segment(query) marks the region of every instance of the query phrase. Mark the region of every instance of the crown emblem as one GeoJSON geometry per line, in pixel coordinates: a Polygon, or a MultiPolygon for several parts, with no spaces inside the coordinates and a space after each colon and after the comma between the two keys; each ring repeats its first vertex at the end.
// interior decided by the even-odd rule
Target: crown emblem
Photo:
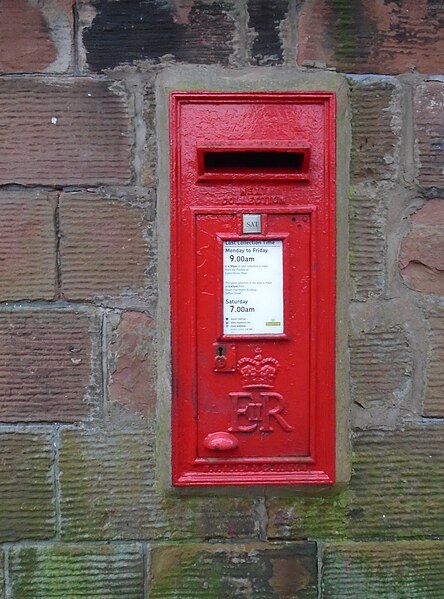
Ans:
{"type": "Polygon", "coordinates": [[[255,355],[253,358],[244,357],[237,361],[237,368],[241,374],[242,378],[242,383],[244,388],[252,388],[259,387],[272,388],[274,385],[274,381],[280,367],[278,360],[272,357],[263,357],[261,349],[259,347],[255,348],[255,355]]]}

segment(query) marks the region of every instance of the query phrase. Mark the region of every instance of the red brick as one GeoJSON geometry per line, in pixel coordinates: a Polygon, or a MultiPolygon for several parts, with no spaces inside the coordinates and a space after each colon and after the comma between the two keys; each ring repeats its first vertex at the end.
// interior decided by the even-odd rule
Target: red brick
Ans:
{"type": "Polygon", "coordinates": [[[0,312],[0,421],[12,422],[21,421],[60,421],[67,422],[76,421],[88,416],[93,406],[97,401],[96,374],[92,369],[94,343],[91,336],[97,333],[97,325],[89,320],[88,316],[82,313],[37,311],[21,311],[17,312],[0,312]]]}
{"type": "Polygon", "coordinates": [[[0,208],[1,212],[0,227],[0,301],[19,300],[52,299],[55,293],[56,277],[56,260],[54,220],[54,210],[57,199],[56,194],[17,192],[0,192],[0,208]]]}
{"type": "Polygon", "coordinates": [[[129,206],[121,201],[109,200],[94,194],[83,193],[61,194],[60,207],[61,241],[62,293],[66,299],[88,299],[96,297],[126,295],[143,290],[145,279],[144,273],[148,265],[148,257],[147,244],[144,238],[144,209],[129,206]]]}
{"type": "Polygon", "coordinates": [[[396,122],[394,118],[398,110],[398,96],[396,88],[392,83],[376,81],[355,83],[351,84],[350,95],[352,110],[352,128],[351,175],[353,182],[358,182],[394,179],[398,158],[399,131],[396,130],[396,122]]]}
{"type": "Polygon", "coordinates": [[[154,322],[149,316],[138,312],[127,312],[122,314],[115,326],[114,333],[110,345],[109,401],[133,413],[154,417],[156,395],[154,386],[153,337],[154,322]]]}
{"type": "Polygon", "coordinates": [[[57,80],[34,78],[5,78],[0,83],[0,129],[2,133],[0,140],[0,184],[36,184],[53,185],[116,183],[127,184],[130,180],[130,158],[131,154],[130,123],[126,101],[121,95],[111,91],[107,82],[82,78],[57,80]]]}
{"type": "Polygon", "coordinates": [[[429,82],[418,86],[415,96],[414,105],[415,132],[417,140],[417,150],[419,163],[418,170],[418,182],[424,188],[433,188],[444,191],[444,175],[443,171],[444,155],[444,124],[443,120],[444,110],[444,84],[437,82],[429,82]]]}
{"type": "Polygon", "coordinates": [[[444,52],[444,8],[441,2],[436,3],[425,0],[418,0],[414,2],[382,2],[382,0],[337,0],[333,2],[326,0],[307,0],[304,4],[300,15],[298,39],[299,39],[298,60],[299,64],[317,61],[341,71],[357,73],[396,74],[416,70],[423,73],[442,73],[442,56],[444,52]]]}
{"type": "Polygon", "coordinates": [[[444,312],[444,306],[433,310],[428,314],[427,325],[427,353],[426,380],[424,404],[424,416],[431,417],[444,418],[444,312]]]}
{"type": "Polygon", "coordinates": [[[411,230],[402,241],[399,260],[401,271],[404,281],[408,287],[424,293],[440,295],[444,295],[444,199],[434,199],[427,202],[411,219],[411,230]]]}

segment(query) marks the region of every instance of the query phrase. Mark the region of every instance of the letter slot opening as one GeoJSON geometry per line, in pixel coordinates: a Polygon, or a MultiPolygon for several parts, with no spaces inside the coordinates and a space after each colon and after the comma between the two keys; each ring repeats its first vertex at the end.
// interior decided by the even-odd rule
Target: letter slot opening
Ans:
{"type": "Polygon", "coordinates": [[[307,180],[309,176],[310,149],[308,147],[286,148],[277,147],[273,148],[242,148],[231,147],[227,148],[198,148],[198,180],[280,180],[307,180]]]}

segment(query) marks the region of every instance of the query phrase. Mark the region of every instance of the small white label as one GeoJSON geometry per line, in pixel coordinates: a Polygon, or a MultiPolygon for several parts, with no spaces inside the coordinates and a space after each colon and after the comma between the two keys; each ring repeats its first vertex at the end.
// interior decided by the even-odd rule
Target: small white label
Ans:
{"type": "Polygon", "coordinates": [[[261,233],[261,214],[243,214],[243,234],[254,233],[261,233]]]}
{"type": "Polygon", "coordinates": [[[283,244],[281,240],[247,241],[224,241],[223,246],[223,270],[224,292],[223,302],[224,334],[249,334],[253,335],[272,334],[280,334],[284,332],[283,290],[283,244]]]}

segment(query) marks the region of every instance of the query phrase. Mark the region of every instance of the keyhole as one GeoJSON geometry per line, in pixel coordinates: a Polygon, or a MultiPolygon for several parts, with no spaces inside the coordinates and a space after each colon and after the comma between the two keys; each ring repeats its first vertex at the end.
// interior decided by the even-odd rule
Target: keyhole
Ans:
{"type": "Polygon", "coordinates": [[[223,347],[219,346],[218,349],[218,355],[221,356],[223,355],[223,347]]]}

